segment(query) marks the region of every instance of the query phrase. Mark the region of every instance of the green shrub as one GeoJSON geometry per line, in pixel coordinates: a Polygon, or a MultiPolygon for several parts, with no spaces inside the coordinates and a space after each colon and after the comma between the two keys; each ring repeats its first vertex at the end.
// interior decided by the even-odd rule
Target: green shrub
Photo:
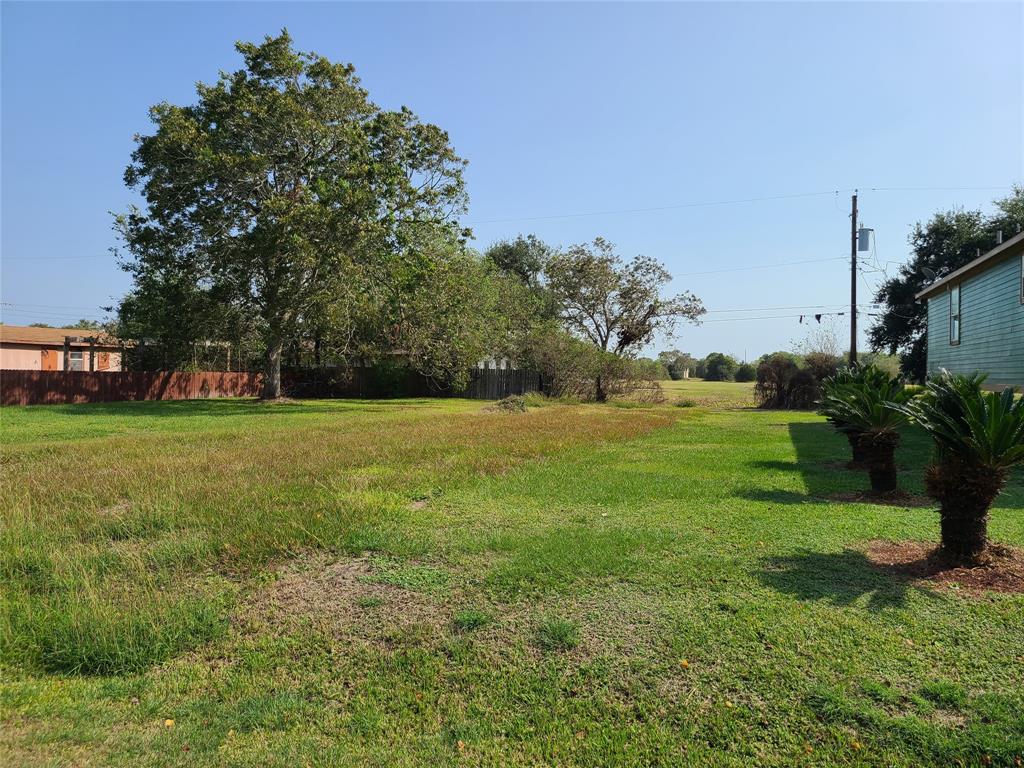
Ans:
{"type": "Polygon", "coordinates": [[[544,393],[555,398],[569,398],[586,401],[601,400],[633,394],[639,389],[651,386],[661,374],[659,367],[650,365],[650,361],[637,361],[602,350],[593,344],[574,337],[556,324],[545,324],[534,329],[525,340],[519,356],[524,367],[539,372],[544,393]]]}
{"type": "Polygon", "coordinates": [[[521,395],[511,395],[496,402],[495,408],[503,412],[516,413],[521,413],[527,411],[527,406],[525,397],[521,395]]]}
{"type": "Polygon", "coordinates": [[[736,382],[750,382],[755,380],[756,376],[756,369],[751,363],[742,363],[737,369],[734,377],[736,382]]]}
{"type": "Polygon", "coordinates": [[[755,397],[760,408],[772,409],[806,408],[811,406],[816,398],[807,391],[809,383],[805,376],[799,376],[801,370],[798,365],[794,356],[784,353],[775,353],[766,357],[762,357],[758,365],[756,374],[755,397]]]}

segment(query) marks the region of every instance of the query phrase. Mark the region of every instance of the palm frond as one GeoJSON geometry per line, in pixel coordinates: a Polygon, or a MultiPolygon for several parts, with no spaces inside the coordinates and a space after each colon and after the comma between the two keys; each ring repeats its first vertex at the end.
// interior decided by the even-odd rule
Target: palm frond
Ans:
{"type": "Polygon", "coordinates": [[[944,372],[928,383],[922,396],[899,406],[900,410],[929,433],[933,437],[940,454],[953,455],[973,464],[997,469],[1006,468],[1024,462],[1024,398],[1016,398],[1013,388],[1007,388],[1000,393],[982,391],[985,376],[975,374],[971,376],[955,375],[944,372]]]}

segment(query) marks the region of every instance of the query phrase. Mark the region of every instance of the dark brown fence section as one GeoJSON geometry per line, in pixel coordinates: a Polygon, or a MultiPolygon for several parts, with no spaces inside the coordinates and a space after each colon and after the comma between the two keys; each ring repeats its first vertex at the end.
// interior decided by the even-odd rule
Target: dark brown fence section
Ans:
{"type": "MultiPolygon", "coordinates": [[[[0,374],[0,405],[60,404],[144,400],[175,400],[230,397],[256,397],[261,391],[263,374],[251,372],[141,372],[2,370],[0,374]]],[[[283,375],[284,394],[291,397],[342,397],[365,398],[414,397],[459,397],[494,400],[540,390],[540,378],[535,372],[506,369],[472,369],[467,387],[457,390],[441,386],[429,378],[410,370],[382,374],[370,368],[287,370],[283,375]]]]}
{"type": "Polygon", "coordinates": [[[470,384],[463,390],[452,395],[455,396],[476,399],[497,400],[514,395],[521,395],[531,392],[540,390],[540,376],[533,371],[505,369],[474,369],[471,373],[470,384]]]}
{"type": "Polygon", "coordinates": [[[282,378],[284,392],[288,397],[303,398],[333,398],[456,397],[497,400],[512,395],[520,395],[541,389],[539,374],[530,371],[506,369],[472,369],[469,373],[469,383],[463,389],[453,389],[410,369],[404,368],[384,370],[366,367],[345,368],[292,369],[283,371],[282,378]]]}
{"type": "Polygon", "coordinates": [[[2,370],[0,374],[0,405],[59,404],[143,400],[177,400],[206,398],[259,396],[262,383],[262,374],[250,372],[138,372],[2,370]]]}

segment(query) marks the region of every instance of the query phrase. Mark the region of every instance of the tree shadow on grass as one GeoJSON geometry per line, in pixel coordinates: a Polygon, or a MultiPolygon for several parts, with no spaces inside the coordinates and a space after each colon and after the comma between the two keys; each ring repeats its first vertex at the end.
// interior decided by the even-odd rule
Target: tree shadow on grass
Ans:
{"type": "Polygon", "coordinates": [[[749,462],[749,466],[759,469],[780,472],[798,472],[802,470],[796,461],[759,460],[749,462]]]}
{"type": "Polygon", "coordinates": [[[747,488],[735,492],[735,497],[757,502],[773,504],[817,504],[828,503],[827,499],[800,492],[778,489],[769,489],[747,488]]]}
{"type": "MultiPolygon", "coordinates": [[[[851,458],[848,441],[824,421],[814,422],[790,422],[787,427],[796,459],[784,460],[765,459],[748,462],[752,469],[783,475],[778,480],[788,485],[788,478],[798,474],[806,492],[759,487],[740,490],[736,495],[754,501],[782,504],[800,504],[868,491],[870,484],[866,470],[848,469],[845,465],[851,458]]],[[[922,492],[923,470],[931,454],[931,441],[920,429],[909,428],[901,432],[902,441],[896,455],[899,472],[899,486],[914,495],[922,492]]]]}
{"type": "Polygon", "coordinates": [[[867,609],[876,612],[888,608],[899,608],[905,605],[909,591],[913,588],[906,576],[873,564],[864,553],[853,549],[846,549],[839,553],[825,553],[803,550],[794,554],[764,559],[757,575],[763,583],[781,593],[792,595],[802,600],[824,601],[839,606],[848,606],[863,598],[867,597],[867,609]]]}
{"type": "MultiPolygon", "coordinates": [[[[848,441],[824,421],[812,422],[790,422],[787,426],[796,456],[794,460],[763,459],[749,462],[751,469],[784,474],[778,479],[782,485],[794,473],[798,473],[807,492],[784,489],[753,487],[737,491],[736,496],[753,501],[781,504],[802,504],[839,499],[869,490],[870,482],[866,471],[845,468],[851,457],[848,441]]],[[[917,497],[924,493],[923,480],[925,467],[932,461],[933,449],[932,441],[923,430],[916,427],[908,427],[900,430],[901,442],[896,451],[899,488],[917,497]]],[[[1024,468],[1015,468],[1010,471],[1007,485],[995,504],[997,508],[1024,508],[1024,468]]],[[[904,505],[897,499],[896,506],[904,505]]]]}

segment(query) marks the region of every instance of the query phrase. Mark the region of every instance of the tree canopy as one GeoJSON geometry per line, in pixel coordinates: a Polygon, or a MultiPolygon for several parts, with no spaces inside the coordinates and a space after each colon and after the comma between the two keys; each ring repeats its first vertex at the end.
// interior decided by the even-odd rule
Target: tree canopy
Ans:
{"type": "Polygon", "coordinates": [[[664,299],[661,293],[672,277],[654,258],[639,256],[626,263],[616,254],[612,244],[598,236],[591,244],[578,244],[552,256],[546,270],[548,285],[555,298],[563,321],[569,330],[590,341],[603,350],[622,355],[630,354],[652,340],[657,331],[671,332],[679,319],[697,320],[705,311],[700,300],[688,291],[664,299]]]}
{"type": "Polygon", "coordinates": [[[465,234],[456,221],[467,205],[462,176],[464,161],[455,154],[441,128],[422,122],[407,108],[387,112],[371,102],[350,65],[334,63],[319,55],[295,51],[287,31],[258,43],[237,43],[245,67],[197,88],[198,102],[187,107],[161,103],[149,110],[156,132],[140,137],[125,176],[126,185],[141,192],[146,204],[116,218],[129,256],[122,261],[136,282],[123,313],[170,335],[181,326],[173,320],[195,311],[188,324],[202,324],[206,334],[237,332],[241,328],[257,336],[264,356],[266,398],[279,396],[281,353],[285,344],[347,313],[353,295],[378,301],[392,328],[408,328],[405,288],[417,284],[456,250],[465,234]]]}
{"type": "MultiPolygon", "coordinates": [[[[670,334],[679,319],[696,321],[705,311],[700,300],[691,293],[685,292],[666,298],[661,293],[672,277],[662,265],[651,257],[638,256],[626,263],[621,259],[610,242],[598,237],[591,243],[578,244],[552,255],[545,270],[546,283],[562,321],[569,332],[590,342],[602,351],[625,357],[632,357],[660,331],[670,334]]],[[[597,379],[597,399],[602,400],[605,394],[602,381],[597,379]]]]}

